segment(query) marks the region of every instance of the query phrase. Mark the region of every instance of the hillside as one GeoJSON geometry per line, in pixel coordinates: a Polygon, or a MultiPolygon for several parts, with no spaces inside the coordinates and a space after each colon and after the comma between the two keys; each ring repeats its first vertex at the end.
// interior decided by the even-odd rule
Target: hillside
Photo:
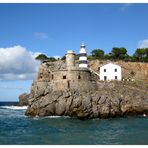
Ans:
{"type": "MultiPolygon", "coordinates": [[[[112,62],[112,63],[120,65],[122,69],[122,77],[125,78],[129,78],[133,79],[137,81],[141,81],[146,82],[148,83],[148,63],[134,62],[130,62],[119,61],[115,62],[112,62]]],[[[92,60],[94,61],[89,61],[89,65],[94,71],[98,72],[99,70],[99,68],[100,66],[110,62],[111,61],[106,61],[92,60]]]]}

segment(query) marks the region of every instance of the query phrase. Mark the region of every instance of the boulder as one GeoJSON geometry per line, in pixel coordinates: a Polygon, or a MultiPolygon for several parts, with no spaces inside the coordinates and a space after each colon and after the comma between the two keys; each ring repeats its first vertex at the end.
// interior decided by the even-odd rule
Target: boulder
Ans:
{"type": "Polygon", "coordinates": [[[19,105],[22,106],[27,106],[28,104],[28,102],[30,94],[26,93],[24,93],[20,95],[19,98],[19,105]]]}

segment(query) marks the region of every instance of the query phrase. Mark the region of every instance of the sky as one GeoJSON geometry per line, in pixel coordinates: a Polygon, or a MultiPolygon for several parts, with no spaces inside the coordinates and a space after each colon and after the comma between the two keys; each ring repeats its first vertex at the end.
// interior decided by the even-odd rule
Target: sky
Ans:
{"type": "Polygon", "coordinates": [[[52,3],[44,4],[1,4],[0,5],[0,101],[18,101],[19,94],[30,91],[31,84],[37,73],[40,63],[34,59],[38,54],[42,53],[48,56],[61,57],[65,55],[66,51],[70,49],[77,53],[79,52],[80,44],[85,43],[89,55],[93,49],[100,49],[104,50],[106,54],[110,52],[113,47],[124,47],[128,50],[128,54],[132,55],[137,48],[148,47],[148,4],[135,4],[131,3],[115,4],[112,3],[104,4],[99,3],[95,4],[50,4],[52,3]]]}

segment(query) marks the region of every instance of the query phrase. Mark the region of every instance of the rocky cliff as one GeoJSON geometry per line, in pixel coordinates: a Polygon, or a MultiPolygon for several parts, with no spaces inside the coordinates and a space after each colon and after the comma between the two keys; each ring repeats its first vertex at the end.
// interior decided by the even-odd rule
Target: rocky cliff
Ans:
{"type": "MultiPolygon", "coordinates": [[[[119,61],[115,62],[111,62],[113,63],[121,66],[122,70],[122,77],[125,78],[133,79],[137,81],[143,81],[148,83],[148,63],[134,62],[130,62],[119,61]]],[[[92,60],[94,61],[90,61],[89,64],[92,69],[98,72],[99,71],[99,67],[110,62],[111,61],[106,61],[92,60]]]]}
{"type": "MultiPolygon", "coordinates": [[[[29,98],[29,106],[26,112],[26,115],[33,116],[53,116],[51,115],[68,116],[82,118],[103,118],[121,116],[135,114],[148,114],[148,87],[147,83],[148,65],[143,66],[143,63],[139,63],[138,67],[134,62],[132,67],[132,63],[119,63],[119,65],[124,66],[123,71],[123,76],[127,76],[131,75],[131,71],[137,72],[133,75],[136,79],[142,80],[142,79],[147,81],[125,81],[117,82],[119,81],[103,82],[99,81],[98,77],[92,73],[87,73],[90,75],[91,79],[88,84],[88,88],[90,86],[91,89],[80,89],[87,86],[83,85],[78,85],[83,83],[78,83],[77,87],[66,87],[65,83],[58,83],[54,84],[51,73],[54,71],[65,70],[65,63],[61,61],[52,63],[46,62],[41,64],[38,74],[35,80],[33,81],[31,91],[29,98]],[[143,68],[146,70],[143,72],[143,68]],[[61,89],[55,89],[59,87],[61,89]],[[57,86],[60,85],[60,87],[57,86]]],[[[103,64],[98,61],[91,61],[89,64],[93,70],[98,71],[98,67],[103,64]]],[[[80,82],[83,80],[79,80],[80,82]]]]}

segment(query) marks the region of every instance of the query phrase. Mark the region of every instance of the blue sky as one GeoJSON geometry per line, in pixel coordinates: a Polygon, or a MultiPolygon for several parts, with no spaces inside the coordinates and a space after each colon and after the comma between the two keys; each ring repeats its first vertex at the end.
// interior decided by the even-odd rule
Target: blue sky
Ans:
{"type": "Polygon", "coordinates": [[[32,80],[33,80],[39,64],[34,58],[38,53],[44,53],[50,56],[63,56],[68,49],[72,49],[78,54],[80,45],[83,41],[86,45],[89,54],[93,49],[98,48],[103,49],[105,53],[109,53],[113,47],[123,47],[127,48],[129,54],[132,55],[137,47],[148,47],[148,33],[147,29],[148,25],[148,4],[0,4],[0,101],[17,100],[19,94],[29,90],[31,85],[32,80]]]}

